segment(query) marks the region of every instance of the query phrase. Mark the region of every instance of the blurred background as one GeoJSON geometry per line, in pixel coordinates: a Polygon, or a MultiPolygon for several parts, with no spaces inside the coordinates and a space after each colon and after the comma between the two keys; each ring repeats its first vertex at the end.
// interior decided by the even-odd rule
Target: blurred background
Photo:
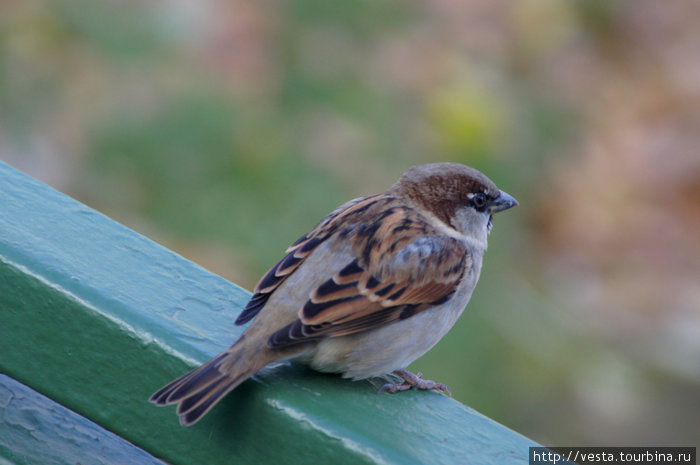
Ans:
{"type": "Polygon", "coordinates": [[[456,398],[524,435],[549,445],[700,445],[700,419],[700,2],[644,0],[468,0],[331,2],[322,0],[78,1],[0,0],[0,158],[249,290],[286,247],[336,206],[353,197],[384,191],[408,166],[437,161],[457,161],[479,168],[522,203],[518,208],[497,216],[481,280],[470,305],[450,335],[411,368],[450,386],[456,398]]]}

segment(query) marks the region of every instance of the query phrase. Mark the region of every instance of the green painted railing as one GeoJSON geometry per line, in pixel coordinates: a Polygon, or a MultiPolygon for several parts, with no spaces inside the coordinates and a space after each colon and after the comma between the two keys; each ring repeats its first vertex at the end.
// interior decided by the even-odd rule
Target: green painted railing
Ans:
{"type": "Polygon", "coordinates": [[[147,402],[152,391],[228,346],[242,330],[232,324],[249,293],[70,198],[0,162],[0,464],[146,464],[167,462],[173,464],[275,463],[492,464],[527,463],[528,447],[537,444],[448,397],[430,392],[406,392],[399,395],[377,395],[375,385],[318,374],[300,366],[281,365],[258,375],[238,388],[196,426],[181,428],[172,408],[158,408],[147,402]]]}

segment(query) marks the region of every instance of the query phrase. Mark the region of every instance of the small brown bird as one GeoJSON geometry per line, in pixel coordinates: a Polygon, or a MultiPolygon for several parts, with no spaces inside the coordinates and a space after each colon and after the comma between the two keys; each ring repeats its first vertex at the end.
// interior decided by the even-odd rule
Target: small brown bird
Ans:
{"type": "Polygon", "coordinates": [[[282,359],[296,359],[321,372],[332,372],[356,380],[394,373],[404,380],[401,384],[386,384],[381,389],[392,393],[412,388],[445,391],[447,387],[408,372],[405,368],[435,345],[454,324],[469,301],[479,276],[493,214],[519,204],[476,169],[455,163],[436,163],[410,168],[387,192],[352,200],[339,207],[288,248],[285,256],[261,278],[251,299],[235,322],[239,325],[253,322],[231,347],[193,371],[171,382],[152,395],[150,400],[159,405],[177,403],[181,425],[192,425],[229,392],[271,362],[282,359]]]}

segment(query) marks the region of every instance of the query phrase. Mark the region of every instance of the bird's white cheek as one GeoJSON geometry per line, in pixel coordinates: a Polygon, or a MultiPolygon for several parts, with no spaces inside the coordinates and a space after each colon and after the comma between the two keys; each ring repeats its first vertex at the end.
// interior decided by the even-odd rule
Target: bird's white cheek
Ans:
{"type": "Polygon", "coordinates": [[[453,227],[476,245],[485,249],[487,244],[487,238],[489,231],[489,213],[485,212],[480,212],[470,207],[464,207],[457,210],[452,221],[453,227]]]}

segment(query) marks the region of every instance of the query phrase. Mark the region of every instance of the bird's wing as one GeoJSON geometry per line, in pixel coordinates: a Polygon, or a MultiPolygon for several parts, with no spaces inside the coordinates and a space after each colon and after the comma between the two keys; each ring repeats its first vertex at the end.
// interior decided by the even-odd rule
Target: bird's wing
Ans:
{"type": "Polygon", "coordinates": [[[407,318],[449,299],[469,266],[471,258],[464,243],[456,238],[443,234],[412,209],[400,206],[395,208],[381,208],[382,218],[358,224],[353,231],[347,233],[357,257],[315,289],[301,309],[297,320],[272,334],[268,340],[269,348],[281,348],[322,337],[342,336],[366,330],[390,322],[407,318]]]}
{"type": "Polygon", "coordinates": [[[362,216],[370,209],[383,201],[385,195],[373,195],[352,200],[342,205],[328,215],[308,233],[297,240],[286,251],[286,255],[263,276],[255,287],[253,295],[235,322],[236,325],[242,325],[253,319],[263,308],[271,295],[284,281],[288,277],[295,272],[316,247],[323,242],[335,232],[341,224],[345,224],[349,218],[362,216]]]}

